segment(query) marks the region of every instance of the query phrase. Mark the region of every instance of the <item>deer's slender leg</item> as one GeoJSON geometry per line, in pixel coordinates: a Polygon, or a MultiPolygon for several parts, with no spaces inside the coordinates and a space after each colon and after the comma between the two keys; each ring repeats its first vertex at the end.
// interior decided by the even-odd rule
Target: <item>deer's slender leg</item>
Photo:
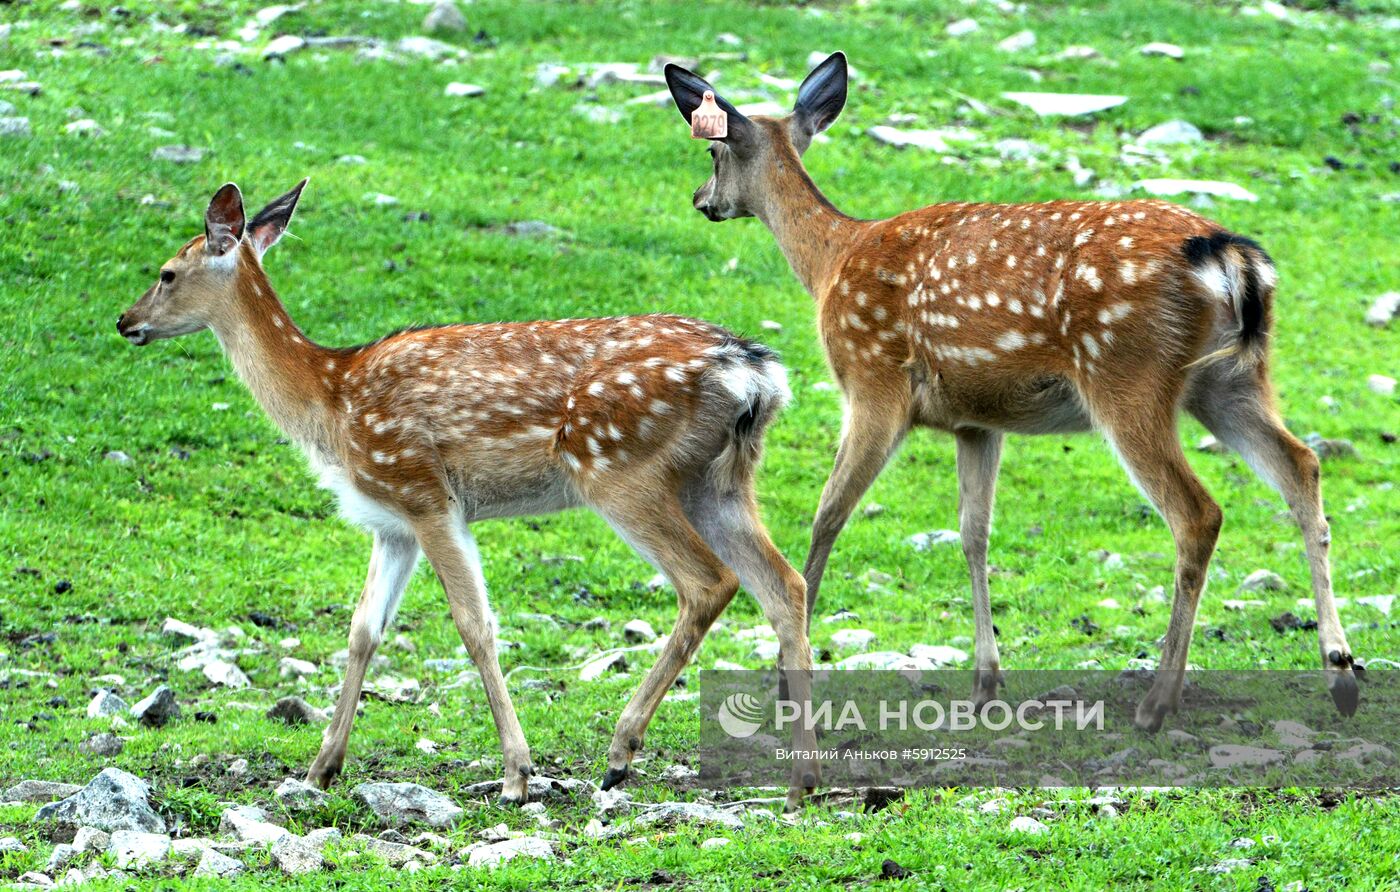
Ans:
{"type": "MultiPolygon", "coordinates": [[[[742,585],[759,601],[771,626],[777,633],[780,646],[779,663],[785,698],[804,704],[810,702],[812,656],[807,633],[805,581],[777,549],[761,521],[752,491],[723,493],[709,489],[687,504],[687,513],[698,532],[722,560],[737,574],[742,585]]],[[[816,760],[795,761],[786,805],[789,811],[798,807],[805,793],[811,791],[819,783],[820,771],[816,760]]],[[[815,732],[801,721],[794,724],[793,749],[807,751],[816,750],[815,732]]]]}
{"type": "Polygon", "coordinates": [[[692,657],[711,625],[732,599],[738,587],[738,579],[709,548],[687,520],[677,498],[668,487],[616,487],[589,500],[627,542],[665,574],[677,591],[679,616],[657,660],[621,714],[608,752],[608,769],[601,787],[608,790],[626,778],[635,753],[641,748],[647,726],[663,698],[692,657]],[[657,488],[664,488],[666,495],[656,497],[657,488]]]}
{"type": "Polygon", "coordinates": [[[497,659],[495,621],[490,609],[479,555],[474,538],[464,524],[455,518],[444,516],[414,526],[423,550],[444,588],[454,623],[479,673],[501,743],[504,773],[501,801],[508,804],[524,804],[528,795],[528,781],[533,771],[529,751],[497,659]]]}
{"type": "Polygon", "coordinates": [[[806,616],[810,625],[823,575],[834,542],[861,498],[879,474],[908,431],[907,406],[891,408],[887,400],[871,400],[848,394],[848,415],[833,470],[824,487],[813,523],[810,546],[803,572],[807,587],[806,616]]]}
{"type": "Polygon", "coordinates": [[[353,616],[349,638],[349,660],[332,721],[325,731],[321,748],[308,773],[307,781],[322,788],[327,788],[342,769],[367,667],[398,607],[400,600],[419,558],[418,544],[410,537],[376,533],[366,581],[353,616]]]}
{"type": "Polygon", "coordinates": [[[1349,716],[1356,711],[1359,695],[1353,672],[1353,658],[1337,610],[1333,594],[1328,553],[1331,537],[1321,498],[1319,464],[1316,454],[1286,430],[1275,409],[1270,386],[1257,369],[1237,373],[1223,368],[1194,383],[1188,402],[1188,409],[1225,444],[1238,451],[1255,472],[1283,496],[1303,536],[1318,619],[1319,643],[1323,668],[1329,671],[1329,690],[1340,713],[1349,716]]]}
{"type": "Polygon", "coordinates": [[[1222,522],[1222,512],[1191,469],[1182,450],[1177,431],[1174,409],[1176,400],[1159,394],[1119,396],[1091,406],[1097,422],[1112,443],[1130,476],[1166,520],[1176,545],[1175,592],[1167,633],[1153,686],[1137,709],[1135,723],[1145,730],[1158,731],[1166,714],[1178,709],[1196,612],[1222,522]]]}
{"type": "Polygon", "coordinates": [[[978,707],[996,697],[1000,671],[999,655],[992,616],[987,574],[987,550],[1003,436],[1000,432],[977,428],[962,428],[955,431],[959,490],[959,512],[961,543],[970,574],[975,628],[975,667],[973,701],[978,707]]]}

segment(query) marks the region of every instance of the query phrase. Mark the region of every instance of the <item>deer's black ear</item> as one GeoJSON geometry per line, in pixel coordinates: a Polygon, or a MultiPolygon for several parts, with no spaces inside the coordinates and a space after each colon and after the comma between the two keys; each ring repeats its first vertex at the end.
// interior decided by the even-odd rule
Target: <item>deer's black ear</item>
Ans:
{"type": "Polygon", "coordinates": [[[728,135],[725,142],[749,132],[753,123],[725,99],[705,80],[686,69],[672,63],[665,65],[664,75],[672,97],[688,127],[693,113],[700,106],[705,91],[715,93],[715,103],[726,113],[728,120],[728,135]]]}
{"type": "Polygon", "coordinates": [[[271,247],[279,240],[289,224],[302,192],[309,180],[305,178],[291,190],[271,202],[258,213],[249,225],[249,234],[251,243],[260,258],[271,247]]]}
{"type": "Polygon", "coordinates": [[[223,256],[235,248],[242,239],[245,228],[245,219],[243,201],[239,188],[233,183],[225,183],[212,198],[205,213],[206,233],[205,251],[212,256],[223,256]]]}
{"type": "Polygon", "coordinates": [[[839,115],[845,104],[848,87],[848,72],[846,58],[843,52],[835,52],[809,73],[799,88],[794,113],[798,123],[809,136],[825,130],[839,115]]]}

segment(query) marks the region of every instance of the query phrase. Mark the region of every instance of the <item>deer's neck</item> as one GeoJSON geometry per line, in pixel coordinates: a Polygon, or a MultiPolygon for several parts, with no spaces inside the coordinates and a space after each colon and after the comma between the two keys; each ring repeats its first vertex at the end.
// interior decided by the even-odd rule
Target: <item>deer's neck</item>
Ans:
{"type": "Polygon", "coordinates": [[[865,223],[847,216],[832,205],[810,179],[797,155],[779,160],[770,171],[766,200],[757,215],[772,232],[795,274],[812,297],[819,299],[830,286],[865,223]]]}
{"type": "Polygon", "coordinates": [[[334,362],[334,353],[311,342],[292,321],[254,256],[242,257],[235,281],[238,294],[230,312],[211,322],[211,327],[242,381],[278,427],[303,447],[323,447],[325,440],[325,420],[333,391],[327,362],[334,362]]]}

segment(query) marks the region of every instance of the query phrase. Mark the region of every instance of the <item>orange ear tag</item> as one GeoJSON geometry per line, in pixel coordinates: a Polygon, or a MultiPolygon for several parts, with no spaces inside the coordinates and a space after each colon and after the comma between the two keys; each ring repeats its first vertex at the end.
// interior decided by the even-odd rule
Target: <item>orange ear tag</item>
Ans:
{"type": "Polygon", "coordinates": [[[717,105],[712,91],[704,91],[701,104],[693,111],[691,118],[692,139],[724,139],[727,135],[727,113],[717,105]]]}

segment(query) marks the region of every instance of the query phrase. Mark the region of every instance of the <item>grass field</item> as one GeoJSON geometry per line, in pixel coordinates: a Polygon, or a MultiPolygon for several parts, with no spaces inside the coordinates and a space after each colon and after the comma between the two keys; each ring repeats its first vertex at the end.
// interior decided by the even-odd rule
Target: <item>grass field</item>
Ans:
{"type": "MultiPolygon", "coordinates": [[[[0,69],[21,69],[43,92],[0,91],[33,135],[0,138],[0,345],[0,785],[32,777],[85,784],[104,764],[75,745],[111,722],[83,717],[98,675],[120,674],[128,702],[168,681],[187,716],[161,730],[131,728],[116,764],[152,782],[161,812],[186,834],[212,834],[224,802],[267,802],[277,781],[306,770],[320,735],[262,717],[275,698],[295,691],[324,707],[369,551],[240,384],[208,333],[132,351],[112,327],[191,235],[214,188],[235,179],[254,208],[310,176],[290,237],[267,257],[268,272],[295,320],[321,344],[357,344],[410,324],[670,311],[700,316],[769,342],[790,366],[796,399],[771,432],[759,482],[765,516],[781,549],[798,565],[840,427],[840,407],[815,338],[811,303],[758,221],[710,225],[689,207],[709,161],[670,105],[625,105],[652,86],[536,86],[536,66],[694,56],[731,100],[793,99],[756,75],[801,79],[812,51],[845,50],[856,72],[846,113],[806,158],[814,179],[844,212],[871,218],[942,200],[1022,201],[1110,194],[1152,175],[1234,181],[1259,195],[1256,204],[1223,200],[1204,212],[1268,247],[1281,271],[1272,350],[1282,407],[1291,430],[1353,441],[1357,453],[1322,465],[1343,621],[1357,658],[1400,660],[1397,620],[1354,598],[1396,593],[1400,575],[1397,399],[1368,390],[1367,375],[1397,376],[1397,326],[1369,328],[1362,319],[1373,297],[1398,286],[1400,7],[1386,0],[1290,9],[1287,22],[1228,2],[1033,3],[1007,12],[990,3],[880,1],[846,4],[470,4],[461,62],[362,58],[356,48],[310,47],[270,63],[258,51],[277,34],[398,38],[419,33],[426,6],[312,1],[236,49],[207,46],[236,36],[259,5],[211,0],[65,9],[44,1],[0,4],[0,69]],[[163,619],[242,629],[250,689],[229,692],[177,668],[163,619]],[[1003,90],[1128,94],[1127,104],[1092,118],[1044,121],[998,97],[1003,90]],[[948,156],[881,145],[865,132],[895,114],[916,115],[909,128],[966,127],[976,136],[948,156]],[[1200,126],[1208,140],[1128,168],[1120,148],[1148,126],[1179,117],[1200,126]],[[1045,151],[1031,162],[1000,158],[995,142],[1034,139],[1045,151]],[[277,661],[288,653],[320,667],[305,683],[280,678],[277,661]],[[196,164],[153,160],[152,151],[176,143],[208,150],[196,164]],[[1002,52],[996,42],[1027,28],[1039,38],[1030,50],[1002,52]],[[1139,54],[1151,40],[1182,45],[1184,61],[1139,54]],[[1072,154],[1099,179],[1079,188],[1062,164],[1072,154]],[[484,86],[477,99],[443,95],[452,80],[484,86]],[[521,236],[506,224],[542,220],[557,231],[521,236]],[[951,39],[944,26],[968,15],[981,30],[951,39]],[[1093,45],[1100,58],[1060,59],[1068,45],[1093,45]],[[66,132],[79,119],[95,119],[104,135],[66,132]]],[[[902,885],[941,889],[1081,888],[1388,889],[1400,887],[1400,798],[1312,790],[1131,793],[1115,819],[1084,804],[1091,792],[1003,791],[1004,811],[982,813],[963,790],[919,790],[878,811],[833,798],[787,820],[751,819],[726,848],[699,849],[715,828],[687,828],[623,843],[584,837],[591,803],[553,804],[563,857],[484,870],[431,867],[415,875],[332,853],[333,871],[285,881],[305,890],[393,883],[405,888],[809,889],[879,886],[887,858],[914,874],[902,885]],[[1056,815],[1044,836],[1012,834],[1007,822],[1051,800],[1056,815]],[[1250,859],[1230,872],[1209,871],[1228,858],[1250,859]]],[[[1171,584],[1171,537],[1096,437],[1046,437],[1008,442],[992,544],[992,590],[1004,666],[1043,669],[1153,657],[1169,610],[1154,588],[1171,584]]],[[[511,671],[512,694],[540,771],[598,781],[614,721],[651,657],[632,654],[632,672],[583,683],[568,667],[621,641],[621,625],[636,616],[669,629],[675,597],[646,585],[654,573],[591,514],[483,523],[477,530],[511,671]]],[[[880,649],[971,642],[972,614],[960,550],[912,551],[910,534],[957,525],[952,440],[914,435],[866,498],[886,510],[856,517],[837,543],[818,612],[855,611],[859,621],[813,626],[819,658],[838,627],[872,629],[880,649]]],[[[446,793],[498,776],[499,752],[480,687],[422,665],[459,654],[440,587],[420,568],[383,650],[387,674],[422,681],[413,703],[366,702],[332,806],[303,826],[371,827],[347,791],[362,780],[417,780],[446,793]]],[[[1208,668],[1314,668],[1315,632],[1276,632],[1268,621],[1310,596],[1298,534],[1279,501],[1236,457],[1191,451],[1192,463],[1225,510],[1226,523],[1202,607],[1191,663],[1208,668]],[[1220,604],[1256,568],[1282,574],[1285,590],[1249,594],[1267,605],[1228,612],[1220,604]]],[[[750,797],[752,790],[704,794],[659,782],[661,770],[687,758],[698,730],[695,704],[679,697],[659,710],[629,789],[637,800],[750,797]]],[[[685,677],[720,660],[762,666],[735,632],[763,622],[752,599],[737,599],[685,677]]],[[[0,855],[0,881],[43,867],[50,847],[27,806],[0,806],[0,836],[19,835],[30,851],[0,855]]],[[[536,830],[534,817],[481,802],[450,835],[458,849],[486,827],[536,830]]],[[[155,889],[169,867],[113,883],[155,889]]],[[[257,889],[279,880],[259,869],[233,883],[257,889]]],[[[1204,431],[1186,422],[1180,435],[1193,447],[1204,431]]]]}

